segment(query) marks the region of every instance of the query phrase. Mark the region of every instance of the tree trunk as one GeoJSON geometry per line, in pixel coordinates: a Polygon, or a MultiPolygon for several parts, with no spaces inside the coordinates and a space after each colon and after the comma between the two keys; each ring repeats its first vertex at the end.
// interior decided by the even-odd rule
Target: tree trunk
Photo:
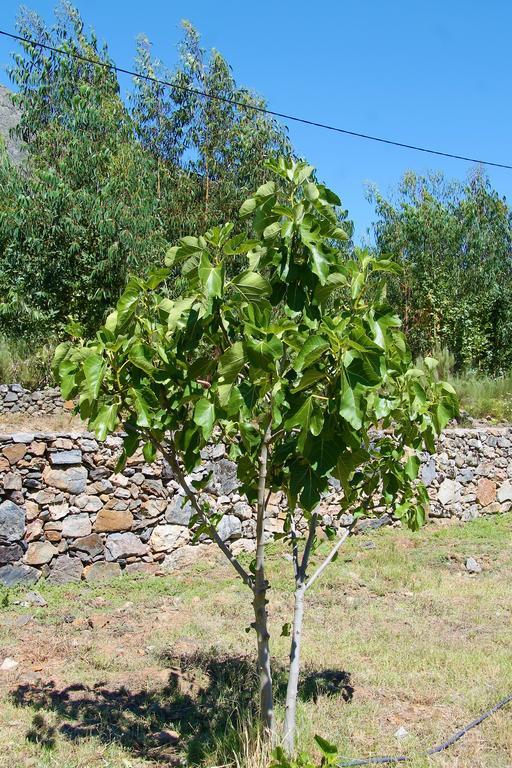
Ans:
{"type": "Polygon", "coordinates": [[[289,673],[286,696],[286,703],[284,727],[283,744],[284,749],[288,755],[293,755],[295,748],[296,722],[296,711],[300,666],[300,655],[301,641],[304,607],[305,584],[302,580],[297,586],[295,593],[294,615],[290,653],[289,673]]]}
{"type": "Polygon", "coordinates": [[[270,437],[270,426],[266,432],[261,449],[260,460],[256,530],[256,555],[254,585],[254,598],[253,603],[255,619],[254,625],[257,636],[258,658],[258,667],[260,683],[260,716],[267,735],[273,740],[275,736],[275,724],[273,702],[273,690],[270,657],[269,635],[267,621],[267,590],[268,586],[265,576],[264,561],[265,549],[264,536],[265,490],[267,469],[268,447],[268,441],[270,437]]]}

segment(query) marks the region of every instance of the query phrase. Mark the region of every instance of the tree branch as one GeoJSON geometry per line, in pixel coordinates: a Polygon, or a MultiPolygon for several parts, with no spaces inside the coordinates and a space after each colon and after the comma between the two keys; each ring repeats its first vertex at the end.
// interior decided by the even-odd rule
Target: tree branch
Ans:
{"type": "Polygon", "coordinates": [[[169,450],[152,436],[149,432],[144,433],[156,449],[160,451],[169,464],[183,489],[191,505],[200,518],[208,527],[210,536],[223,552],[245,584],[253,591],[254,586],[253,579],[230,550],[226,543],[222,540],[214,526],[210,522],[207,516],[199,504],[195,493],[189,486],[185,478],[185,476],[179,464],[173,442],[169,441],[169,450]]]}
{"type": "Polygon", "coordinates": [[[311,551],[316,533],[316,528],[318,516],[316,512],[312,514],[312,516],[309,525],[309,531],[299,571],[300,580],[304,581],[311,551]]]}
{"type": "Polygon", "coordinates": [[[328,555],[305,584],[305,592],[309,589],[333,559],[352,531],[355,524],[354,522],[352,525],[346,528],[328,555]]]}

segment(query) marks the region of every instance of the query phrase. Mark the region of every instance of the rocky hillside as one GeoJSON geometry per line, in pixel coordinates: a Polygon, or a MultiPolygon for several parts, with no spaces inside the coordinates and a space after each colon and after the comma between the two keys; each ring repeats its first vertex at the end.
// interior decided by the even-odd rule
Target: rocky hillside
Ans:
{"type": "Polygon", "coordinates": [[[19,120],[19,113],[12,103],[10,91],[4,86],[0,84],[0,135],[5,143],[9,154],[14,163],[20,163],[22,158],[21,143],[14,138],[10,134],[11,129],[15,127],[19,120]]]}

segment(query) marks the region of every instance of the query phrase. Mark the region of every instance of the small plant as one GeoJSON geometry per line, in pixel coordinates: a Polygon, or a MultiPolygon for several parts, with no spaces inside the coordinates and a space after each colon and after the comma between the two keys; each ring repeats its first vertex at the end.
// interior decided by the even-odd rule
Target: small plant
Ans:
{"type": "Polygon", "coordinates": [[[336,747],[316,734],[315,739],[321,753],[321,757],[319,762],[315,760],[308,755],[303,753],[298,754],[294,757],[290,757],[281,747],[277,747],[274,752],[272,761],[269,768],[327,768],[330,766],[336,766],[338,757],[338,751],[336,747]]]}

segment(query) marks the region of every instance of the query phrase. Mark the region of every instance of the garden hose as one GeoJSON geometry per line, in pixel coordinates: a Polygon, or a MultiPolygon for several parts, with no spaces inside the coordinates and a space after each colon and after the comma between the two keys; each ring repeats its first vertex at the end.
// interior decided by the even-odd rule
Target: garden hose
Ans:
{"type": "MultiPolygon", "coordinates": [[[[508,704],[512,702],[512,693],[499,702],[493,707],[484,713],[440,744],[429,749],[424,756],[430,756],[445,750],[463,737],[467,732],[475,727],[504,707],[508,704]]],[[[415,758],[402,755],[398,756],[391,756],[373,757],[362,759],[354,759],[341,762],[336,764],[341,768],[348,768],[352,766],[360,766],[374,764],[401,763],[413,761],[415,758]]]]}

